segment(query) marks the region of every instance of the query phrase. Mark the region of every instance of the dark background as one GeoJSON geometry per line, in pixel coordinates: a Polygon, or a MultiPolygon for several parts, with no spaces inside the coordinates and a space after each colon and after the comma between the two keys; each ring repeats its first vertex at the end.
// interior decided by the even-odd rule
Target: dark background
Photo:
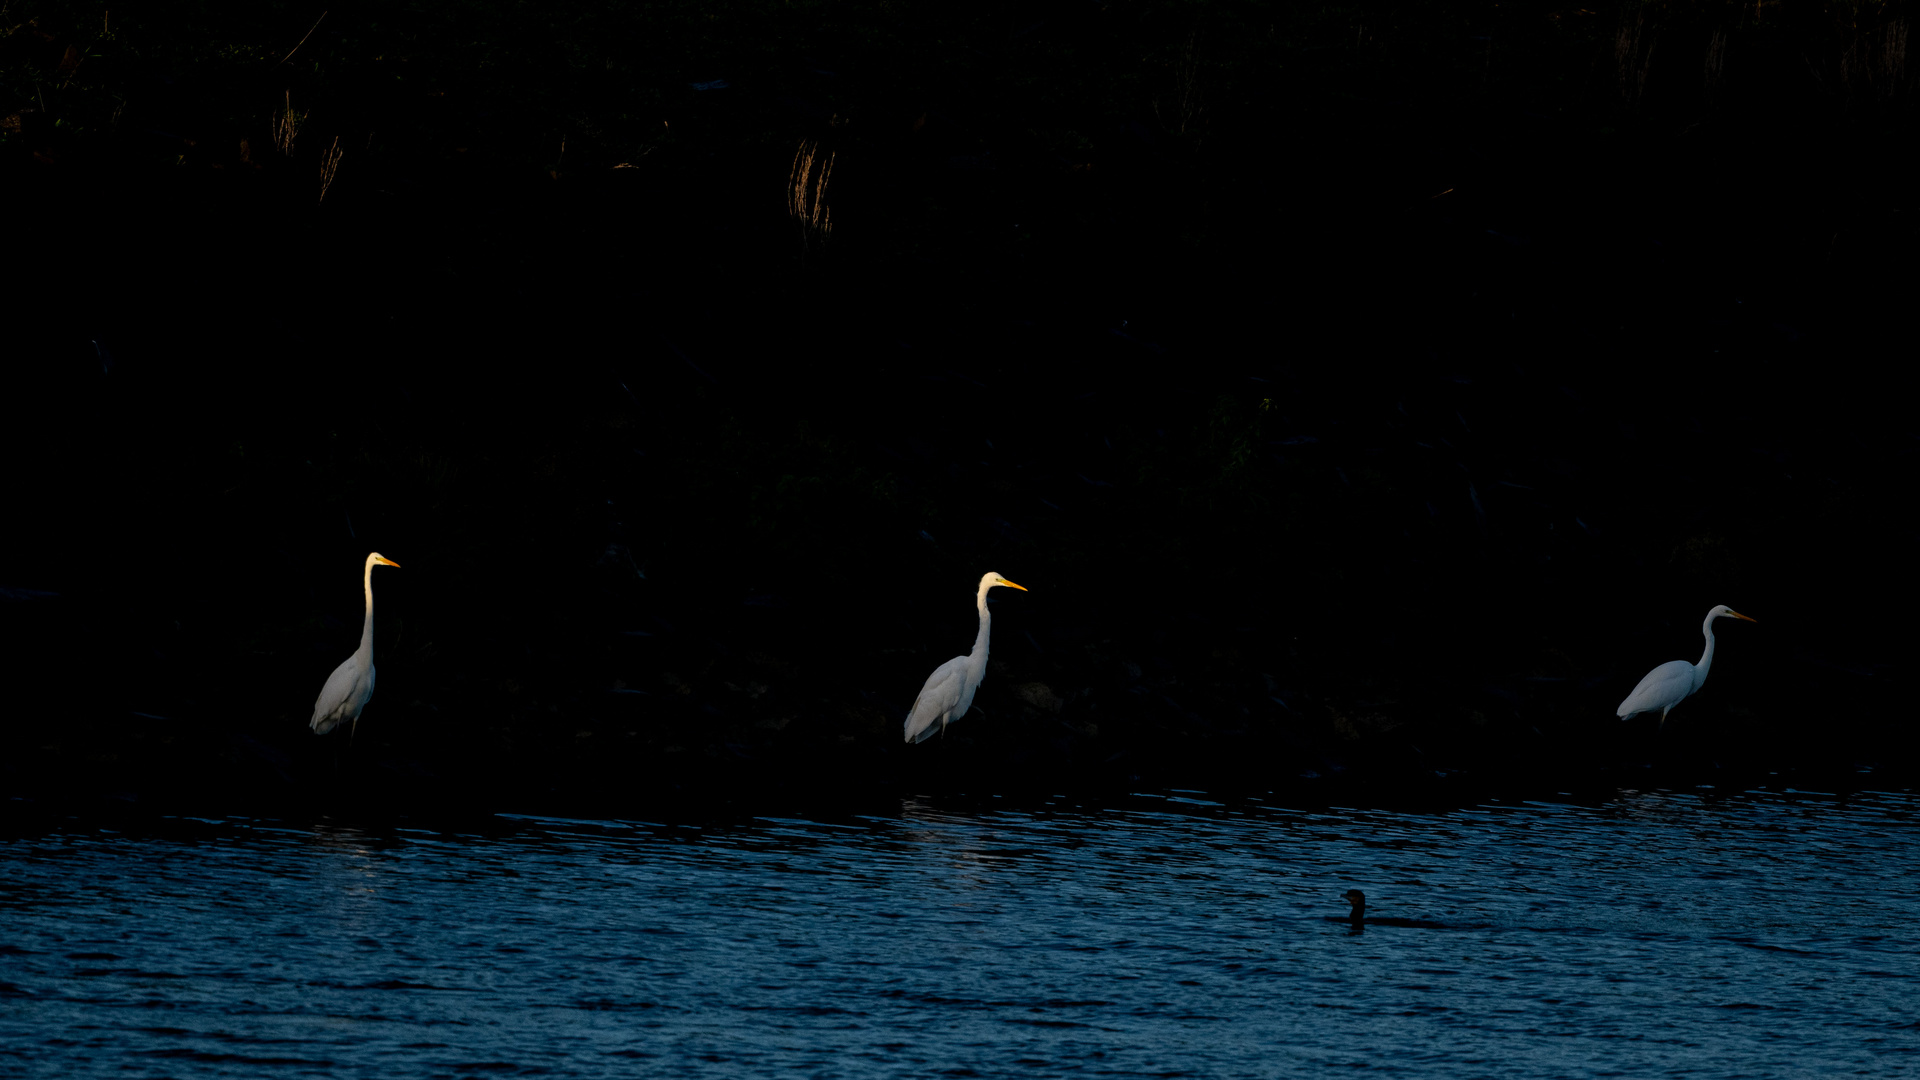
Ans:
{"type": "Polygon", "coordinates": [[[583,810],[859,800],[898,791],[1049,793],[1186,786],[1327,801],[1591,794],[1626,785],[1898,786],[1912,783],[1909,477],[1920,444],[1910,402],[1914,100],[1905,3],[1524,3],[552,3],[87,6],[12,2],[0,22],[7,268],[0,788],[31,805],[583,810]],[[939,741],[903,747],[899,725],[928,671],[971,643],[973,584],[991,568],[1032,590],[998,590],[992,667],[973,713],[939,741]],[[357,640],[361,560],[376,548],[405,567],[376,573],[378,691],[352,741],[307,732],[313,694],[357,640]],[[1664,725],[1611,715],[1645,669],[1700,653],[1699,619],[1720,602],[1760,620],[1723,623],[1711,682],[1664,725]],[[831,156],[831,235],[805,232],[786,202],[798,150],[831,156]],[[272,119],[289,104],[306,118],[288,154],[274,147],[272,119]]]}

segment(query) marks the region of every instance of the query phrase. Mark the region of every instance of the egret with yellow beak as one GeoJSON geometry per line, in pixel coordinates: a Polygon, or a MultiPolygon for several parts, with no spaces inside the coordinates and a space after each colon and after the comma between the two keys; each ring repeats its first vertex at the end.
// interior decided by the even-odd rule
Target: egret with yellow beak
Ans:
{"type": "Polygon", "coordinates": [[[948,661],[934,671],[920,693],[904,725],[905,741],[909,743],[923,742],[966,714],[984,677],[988,655],[990,624],[987,594],[992,587],[1002,586],[1029,591],[995,573],[989,572],[982,577],[978,587],[976,601],[979,617],[979,629],[971,653],[948,661]]]}
{"type": "Polygon", "coordinates": [[[1698,663],[1676,660],[1660,665],[1648,673],[1618,708],[1616,716],[1624,720],[1640,713],[1658,710],[1661,714],[1661,726],[1672,708],[1699,690],[1706,680],[1714,654],[1715,642],[1711,624],[1720,617],[1729,617],[1752,622],[1758,621],[1733,611],[1723,604],[1710,610],[1702,626],[1705,643],[1704,653],[1698,663]]]}
{"type": "Polygon", "coordinates": [[[316,702],[310,727],[317,734],[326,734],[342,722],[352,722],[350,732],[357,729],[357,718],[369,700],[374,688],[373,639],[373,594],[370,576],[375,565],[400,566],[376,552],[367,557],[363,573],[363,585],[365,596],[365,619],[358,649],[332,672],[316,702]]]}

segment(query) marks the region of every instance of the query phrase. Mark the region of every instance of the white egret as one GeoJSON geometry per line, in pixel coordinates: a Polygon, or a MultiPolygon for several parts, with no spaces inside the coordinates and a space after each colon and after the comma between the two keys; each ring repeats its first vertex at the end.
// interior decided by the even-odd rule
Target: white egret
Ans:
{"type": "Polygon", "coordinates": [[[1678,659],[1661,665],[1648,673],[1618,708],[1617,715],[1622,721],[1643,712],[1660,711],[1662,725],[1670,710],[1700,689],[1707,678],[1714,653],[1715,643],[1712,625],[1717,618],[1730,617],[1752,622],[1757,621],[1734,611],[1723,604],[1711,609],[1702,625],[1706,648],[1697,664],[1678,659]]]}
{"type": "Polygon", "coordinates": [[[972,651],[967,655],[955,657],[934,670],[920,693],[904,725],[905,741],[910,744],[924,741],[967,713],[976,692],[984,677],[988,656],[990,617],[987,601],[988,590],[998,585],[1029,591],[995,573],[989,572],[981,578],[977,592],[979,628],[972,651]]]}
{"type": "Polygon", "coordinates": [[[376,552],[368,555],[364,568],[365,618],[359,648],[333,671],[316,701],[310,727],[316,734],[326,734],[342,722],[351,721],[356,730],[358,717],[370,698],[374,688],[373,639],[373,594],[370,576],[375,565],[400,566],[376,552]]]}

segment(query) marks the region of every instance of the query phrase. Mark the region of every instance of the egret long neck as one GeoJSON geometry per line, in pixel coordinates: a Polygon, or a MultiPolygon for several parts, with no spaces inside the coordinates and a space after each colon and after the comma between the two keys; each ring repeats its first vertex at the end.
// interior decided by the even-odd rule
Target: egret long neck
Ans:
{"type": "Polygon", "coordinates": [[[1704,650],[1701,658],[1695,666],[1693,686],[1696,692],[1707,678],[1715,648],[1715,639],[1712,629],[1713,617],[1709,616],[1703,624],[1702,629],[1705,640],[1704,650]]]}
{"type": "Polygon", "coordinates": [[[374,602],[371,584],[371,574],[374,564],[369,558],[363,574],[363,586],[365,598],[365,615],[361,640],[358,649],[359,654],[370,656],[372,651],[374,602]]]}
{"type": "Polygon", "coordinates": [[[969,655],[972,666],[979,669],[983,669],[987,658],[990,632],[990,613],[987,602],[988,586],[982,585],[977,596],[977,607],[979,615],[979,627],[973,648],[969,655]]]}

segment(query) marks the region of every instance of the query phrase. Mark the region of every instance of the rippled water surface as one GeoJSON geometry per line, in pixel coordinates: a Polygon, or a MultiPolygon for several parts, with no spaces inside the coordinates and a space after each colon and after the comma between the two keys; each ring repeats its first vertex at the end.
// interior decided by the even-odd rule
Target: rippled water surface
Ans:
{"type": "Polygon", "coordinates": [[[512,818],[496,837],[190,821],[144,838],[84,830],[0,840],[0,1074],[65,1075],[763,1075],[778,1070],[825,1076],[1042,1075],[1280,1076],[1344,1067],[1422,1076],[1897,1075],[1920,1068],[1915,927],[1920,924],[1920,801],[1870,794],[1842,802],[1754,796],[1711,802],[1689,795],[1628,795],[1607,806],[1526,805],[1426,815],[1224,809],[1167,801],[1163,810],[947,811],[907,801],[897,815],[828,821],[760,819],[702,828],[512,818]],[[1349,887],[1366,890],[1373,914],[1442,924],[1353,928],[1338,920],[1349,887]]]}

